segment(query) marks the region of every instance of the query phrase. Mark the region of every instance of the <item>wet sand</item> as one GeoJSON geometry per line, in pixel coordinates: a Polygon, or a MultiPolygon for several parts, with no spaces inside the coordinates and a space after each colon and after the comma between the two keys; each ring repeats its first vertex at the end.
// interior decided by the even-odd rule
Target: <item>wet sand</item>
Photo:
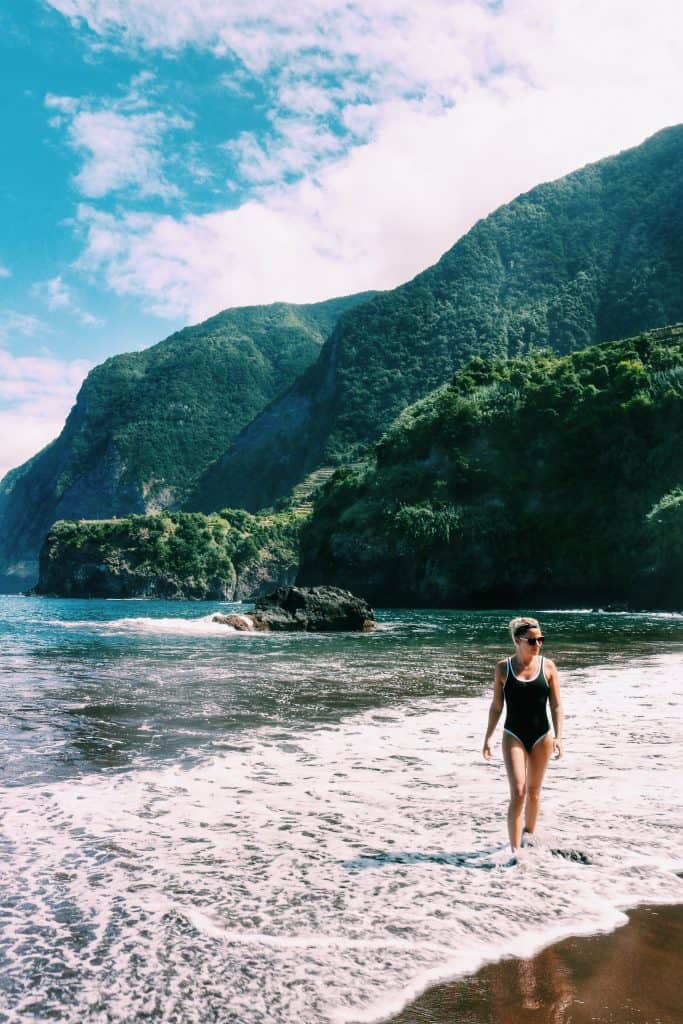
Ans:
{"type": "Polygon", "coordinates": [[[641,907],[629,913],[629,922],[611,934],[567,939],[528,959],[509,959],[485,967],[476,974],[426,992],[389,1024],[682,1024],[683,906],[641,907]]]}

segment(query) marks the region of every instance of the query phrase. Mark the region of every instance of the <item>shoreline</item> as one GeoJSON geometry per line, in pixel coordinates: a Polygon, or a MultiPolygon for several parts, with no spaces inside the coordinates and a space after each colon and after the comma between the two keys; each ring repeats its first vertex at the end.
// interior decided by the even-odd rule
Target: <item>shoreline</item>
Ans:
{"type": "Polygon", "coordinates": [[[680,977],[683,942],[683,904],[646,905],[627,911],[628,921],[611,932],[569,937],[548,946],[530,958],[505,958],[457,980],[432,987],[408,1004],[400,1013],[385,1020],[389,1024],[571,1024],[680,1024],[680,977]]]}
{"type": "MultiPolygon", "coordinates": [[[[179,603],[186,602],[201,604],[253,604],[258,597],[235,599],[171,595],[167,596],[133,594],[122,596],[112,596],[100,594],[78,594],[36,591],[35,584],[26,590],[0,591],[0,597],[18,597],[73,601],[81,600],[122,601],[135,600],[179,603]]],[[[613,602],[602,605],[578,601],[537,608],[537,614],[593,614],[627,616],[652,615],[683,617],[683,609],[679,606],[632,606],[613,602]]],[[[485,613],[502,612],[507,614],[520,609],[519,605],[483,605],[478,604],[458,606],[450,604],[408,604],[374,603],[373,610],[438,612],[451,611],[457,613],[481,612],[485,613]]],[[[322,583],[316,586],[327,586],[322,583]]]]}

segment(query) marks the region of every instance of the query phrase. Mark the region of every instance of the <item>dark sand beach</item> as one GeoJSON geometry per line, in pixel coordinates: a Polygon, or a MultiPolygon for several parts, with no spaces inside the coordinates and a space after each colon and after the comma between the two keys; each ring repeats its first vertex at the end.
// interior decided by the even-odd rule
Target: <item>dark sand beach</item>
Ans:
{"type": "Polygon", "coordinates": [[[570,1024],[680,1024],[683,1020],[683,1001],[681,995],[681,965],[683,945],[683,906],[639,907],[629,914],[629,923],[609,934],[567,939],[542,951],[531,959],[508,959],[485,967],[478,973],[428,991],[392,1020],[391,1024],[570,1024]]]}

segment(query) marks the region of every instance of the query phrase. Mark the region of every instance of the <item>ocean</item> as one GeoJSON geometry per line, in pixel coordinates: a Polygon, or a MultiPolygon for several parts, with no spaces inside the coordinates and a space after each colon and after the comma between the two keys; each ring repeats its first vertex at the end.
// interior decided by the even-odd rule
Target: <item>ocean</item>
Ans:
{"type": "Polygon", "coordinates": [[[527,956],[563,936],[613,930],[638,903],[683,903],[680,789],[683,766],[683,615],[524,609],[541,617],[547,653],[559,666],[566,715],[565,756],[548,767],[537,844],[512,864],[506,840],[507,787],[497,731],[493,762],[481,758],[495,660],[509,652],[508,611],[379,610],[377,630],[363,635],[245,634],[211,623],[211,612],[245,607],[156,601],[78,601],[0,597],[1,693],[0,1022],[301,1024],[371,1022],[388,1018],[427,987],[508,955],[527,956]]]}

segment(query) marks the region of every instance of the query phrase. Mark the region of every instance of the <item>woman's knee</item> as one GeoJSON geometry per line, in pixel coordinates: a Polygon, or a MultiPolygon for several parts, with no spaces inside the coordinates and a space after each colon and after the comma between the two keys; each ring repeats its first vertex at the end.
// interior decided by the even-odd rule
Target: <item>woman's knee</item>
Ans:
{"type": "Polygon", "coordinates": [[[521,804],[524,800],[526,796],[527,790],[525,783],[515,783],[511,785],[510,794],[511,802],[517,804],[521,804]]]}
{"type": "Polygon", "coordinates": [[[537,785],[531,786],[530,784],[527,788],[527,799],[533,801],[537,801],[540,799],[541,791],[541,785],[537,785]]]}

